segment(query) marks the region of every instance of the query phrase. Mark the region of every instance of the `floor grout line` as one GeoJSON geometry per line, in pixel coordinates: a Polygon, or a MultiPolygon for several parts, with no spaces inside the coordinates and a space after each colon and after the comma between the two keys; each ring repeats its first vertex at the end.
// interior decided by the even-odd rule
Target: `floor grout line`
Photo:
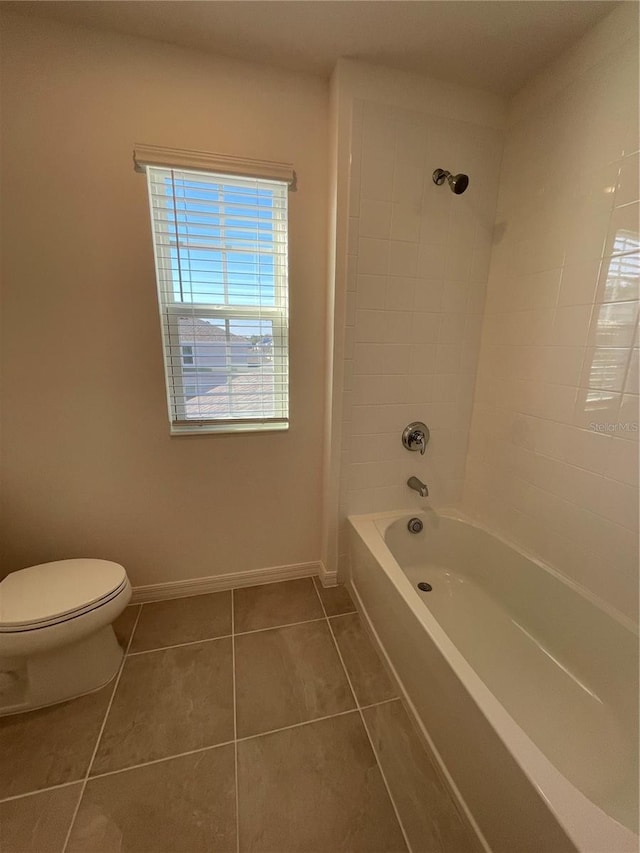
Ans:
{"type": "Polygon", "coordinates": [[[234,744],[236,740],[229,740],[223,742],[198,748],[180,753],[174,754],[128,766],[115,769],[96,774],[90,777],[91,781],[118,774],[170,761],[176,759],[227,746],[234,744]]]}
{"type": "Polygon", "coordinates": [[[350,677],[333,631],[331,625],[324,603],[318,589],[314,583],[314,587],[324,614],[324,618],[326,622],[337,653],[355,703],[355,708],[359,710],[359,701],[356,694],[350,677]]]}
{"type": "MultiPolygon", "coordinates": [[[[161,763],[194,754],[256,739],[266,736],[328,720],[333,718],[358,712],[359,708],[355,707],[347,710],[278,728],[217,743],[175,754],[165,756],[136,764],[107,771],[90,776],[91,781],[161,763]]],[[[68,782],[12,796],[0,800],[0,804],[14,800],[74,785],[83,784],[83,778],[68,782]]],[[[384,704],[393,700],[386,700],[378,704],[384,704]]]]}
{"type": "MultiPolygon", "coordinates": [[[[413,853],[411,846],[388,782],[380,762],[370,734],[365,721],[362,708],[357,697],[348,671],[331,624],[331,620],[328,616],[318,588],[313,584],[321,604],[338,655],[343,668],[350,688],[354,697],[362,725],[369,743],[395,815],[406,845],[408,853],[413,853]]],[[[365,707],[372,707],[372,705],[368,705],[365,707]]]]}
{"type": "MultiPolygon", "coordinates": [[[[218,640],[231,638],[234,636],[242,636],[290,627],[298,626],[312,622],[324,621],[328,617],[323,616],[317,618],[290,623],[283,624],[245,631],[235,632],[232,624],[232,633],[180,643],[132,652],[126,652],[128,658],[145,654],[193,645],[206,642],[212,642],[218,640]]],[[[336,614],[333,618],[344,615],[352,615],[348,613],[346,614],[336,614]]]]}
{"type": "Polygon", "coordinates": [[[250,634],[260,633],[265,631],[276,630],[283,628],[306,624],[310,622],[324,621],[324,616],[311,619],[303,620],[291,623],[286,623],[279,625],[266,627],[257,629],[253,629],[249,631],[240,631],[235,633],[235,636],[242,636],[250,634]]]}
{"type": "Polygon", "coordinates": [[[357,706],[349,709],[309,720],[306,720],[275,729],[244,736],[237,739],[237,743],[241,743],[261,737],[286,731],[291,729],[298,728],[315,723],[357,712],[359,710],[357,706]]]}
{"type": "Polygon", "coordinates": [[[161,651],[165,651],[170,649],[186,647],[188,646],[225,639],[230,639],[233,635],[231,633],[213,637],[208,637],[197,640],[174,644],[150,649],[146,649],[135,652],[127,652],[127,657],[129,658],[161,651]]]}
{"type": "Polygon", "coordinates": [[[382,705],[391,703],[392,702],[401,701],[400,696],[396,696],[391,698],[368,704],[359,706],[359,709],[363,711],[375,707],[382,705]]]}
{"type": "MultiPolygon", "coordinates": [[[[136,764],[107,771],[90,776],[86,781],[91,781],[118,774],[169,761],[190,755],[240,743],[289,730],[299,728],[330,719],[356,713],[377,706],[400,700],[396,697],[360,707],[356,707],[332,714],[299,722],[286,726],[233,739],[187,751],[158,758],[136,764]]],[[[72,781],[16,795],[2,799],[0,803],[3,803],[74,785],[82,784],[85,780],[77,779],[72,781]]]]}
{"type": "MultiPolygon", "coordinates": [[[[358,712],[359,708],[355,707],[347,710],[278,728],[217,743],[143,762],[136,764],[107,771],[90,776],[91,781],[118,774],[169,761],[194,754],[256,739],[266,736],[328,720],[337,717],[358,712]]],[[[16,795],[0,800],[1,803],[74,785],[81,784],[86,780],[78,779],[69,782],[16,795]]],[[[381,704],[395,700],[384,700],[381,704]]]]}
{"type": "Polygon", "coordinates": [[[25,793],[13,795],[0,799],[0,804],[1,804],[47,792],[56,790],[74,785],[81,784],[82,779],[78,779],[62,783],[44,788],[26,792],[25,793]]]}
{"type": "Polygon", "coordinates": [[[233,714],[234,736],[234,758],[235,780],[235,808],[236,830],[236,853],[239,853],[240,838],[239,825],[239,795],[238,772],[238,756],[237,733],[237,704],[236,681],[235,629],[234,589],[231,589],[231,619],[232,641],[232,665],[233,687],[233,714]]]}
{"type": "Polygon", "coordinates": [[[130,648],[142,611],[142,606],[140,606],[125,650],[120,665],[106,710],[87,769],[77,803],[72,816],[62,849],[62,853],[66,853],[73,827],[75,823],[85,791],[89,776],[107,721],[116,693],[117,689],[125,664],[128,652],[130,648]]]}

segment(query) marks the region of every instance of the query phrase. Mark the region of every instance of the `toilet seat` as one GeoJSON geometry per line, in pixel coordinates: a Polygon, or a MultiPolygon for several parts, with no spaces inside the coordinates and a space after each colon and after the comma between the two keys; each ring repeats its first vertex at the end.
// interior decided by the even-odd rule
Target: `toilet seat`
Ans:
{"type": "Polygon", "coordinates": [[[125,569],[120,565],[110,561],[90,559],[70,559],[34,566],[9,574],[0,584],[0,634],[34,631],[74,619],[103,606],[130,588],[125,569]]]}

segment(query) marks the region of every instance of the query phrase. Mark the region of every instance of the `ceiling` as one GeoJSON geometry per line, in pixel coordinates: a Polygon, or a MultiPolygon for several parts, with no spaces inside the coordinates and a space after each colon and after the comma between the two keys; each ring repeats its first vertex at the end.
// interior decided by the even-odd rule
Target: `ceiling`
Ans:
{"type": "Polygon", "coordinates": [[[339,57],[357,58],[503,94],[509,96],[618,4],[609,0],[445,0],[296,0],[287,3],[280,0],[128,0],[77,0],[62,2],[26,2],[0,2],[2,10],[96,27],[328,77],[339,57]]]}

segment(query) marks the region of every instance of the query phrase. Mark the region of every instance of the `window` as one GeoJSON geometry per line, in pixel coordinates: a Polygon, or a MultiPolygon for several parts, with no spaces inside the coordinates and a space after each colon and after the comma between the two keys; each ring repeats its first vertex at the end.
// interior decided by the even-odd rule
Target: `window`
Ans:
{"type": "Polygon", "coordinates": [[[185,168],[178,156],[178,166],[142,162],[147,176],[163,342],[169,416],[172,434],[284,428],[288,427],[288,304],[287,209],[290,180],[255,177],[253,169],[246,175],[185,168]]]}

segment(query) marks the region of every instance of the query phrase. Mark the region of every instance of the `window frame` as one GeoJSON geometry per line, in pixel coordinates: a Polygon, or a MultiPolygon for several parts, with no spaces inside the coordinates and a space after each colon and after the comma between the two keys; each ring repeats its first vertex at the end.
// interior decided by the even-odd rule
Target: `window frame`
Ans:
{"type": "MultiPolygon", "coordinates": [[[[161,324],[167,402],[171,435],[272,431],[280,431],[289,429],[289,372],[288,249],[289,227],[287,190],[295,189],[295,172],[291,183],[279,177],[271,178],[160,164],[147,164],[143,170],[146,174],[156,274],[158,304],[161,324]],[[274,251],[270,254],[274,264],[273,305],[235,305],[175,301],[174,260],[171,256],[171,206],[162,217],[154,203],[154,182],[161,183],[160,172],[187,174],[216,181],[222,186],[255,186],[257,181],[278,186],[277,203],[272,209],[271,220],[273,225],[274,251]],[[178,320],[183,316],[216,321],[229,332],[229,324],[235,320],[263,320],[271,323],[274,388],[273,399],[274,417],[257,417],[199,418],[187,417],[185,388],[195,383],[190,371],[197,367],[197,346],[193,345],[192,364],[185,366],[178,320]],[[158,242],[157,233],[163,233],[164,239],[158,242]]],[[[219,252],[235,250],[225,247],[222,237],[219,252]]],[[[176,234],[175,245],[178,250],[179,267],[179,241],[176,234]]],[[[176,199],[175,192],[167,197],[176,199]]],[[[231,365],[226,365],[230,375],[231,365]]]]}
{"type": "MultiPolygon", "coordinates": [[[[193,352],[194,365],[184,365],[182,356],[171,356],[173,370],[170,375],[166,370],[168,357],[164,356],[170,419],[173,434],[182,434],[192,426],[197,428],[196,432],[223,432],[248,431],[239,424],[253,425],[254,430],[280,430],[288,428],[288,405],[278,407],[279,395],[275,393],[274,405],[278,414],[271,420],[252,418],[202,419],[186,418],[185,405],[179,401],[182,395],[170,393],[170,382],[177,377],[183,389],[190,381],[184,367],[197,367],[197,353],[193,352]],[[287,424],[279,423],[286,418],[287,424]]],[[[274,390],[278,384],[275,377],[284,376],[288,384],[288,360],[283,351],[288,351],[288,326],[287,317],[283,317],[283,309],[246,306],[229,308],[220,308],[198,303],[187,303],[194,306],[193,315],[199,319],[221,320],[226,326],[229,321],[246,319],[256,320],[258,309],[262,320],[271,320],[272,337],[274,342],[274,390]]],[[[185,315],[184,302],[161,306],[163,329],[167,342],[165,353],[181,352],[182,346],[179,331],[179,318],[185,315]]]]}

